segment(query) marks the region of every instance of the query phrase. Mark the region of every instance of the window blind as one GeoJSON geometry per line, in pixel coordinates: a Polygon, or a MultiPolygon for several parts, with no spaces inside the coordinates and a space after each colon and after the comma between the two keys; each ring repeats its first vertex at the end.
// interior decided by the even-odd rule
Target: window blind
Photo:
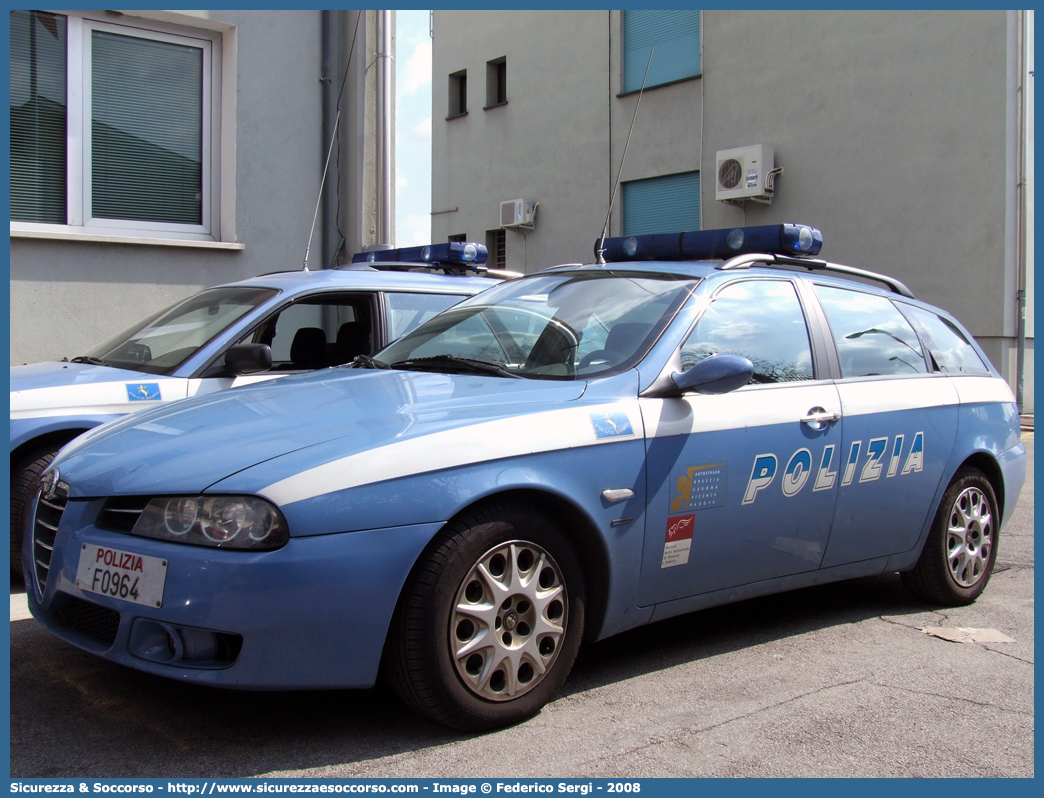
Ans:
{"type": "Polygon", "coordinates": [[[700,172],[690,172],[623,183],[623,232],[624,236],[699,230],[701,213],[700,198],[700,172]]]}
{"type": "Polygon", "coordinates": [[[67,218],[66,167],[67,90],[66,83],[67,24],[64,16],[34,11],[10,11],[10,169],[10,219],[16,221],[64,224],[67,218]]]}
{"type": "Polygon", "coordinates": [[[203,48],[94,30],[92,36],[91,123],[91,216],[99,218],[202,224],[203,48]]]}
{"type": "Polygon", "coordinates": [[[623,57],[624,61],[624,91],[636,91],[641,89],[648,65],[648,76],[645,85],[649,87],[701,75],[700,50],[700,12],[695,10],[656,11],[650,10],[624,11],[623,57]],[[648,56],[655,50],[650,64],[648,56]]]}

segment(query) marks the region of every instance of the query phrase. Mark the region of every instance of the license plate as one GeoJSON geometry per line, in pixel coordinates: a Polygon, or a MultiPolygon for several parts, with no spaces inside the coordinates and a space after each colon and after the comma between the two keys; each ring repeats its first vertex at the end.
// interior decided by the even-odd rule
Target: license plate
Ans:
{"type": "Polygon", "coordinates": [[[167,568],[167,560],[90,544],[82,544],[75,584],[82,590],[154,608],[161,608],[167,568]]]}

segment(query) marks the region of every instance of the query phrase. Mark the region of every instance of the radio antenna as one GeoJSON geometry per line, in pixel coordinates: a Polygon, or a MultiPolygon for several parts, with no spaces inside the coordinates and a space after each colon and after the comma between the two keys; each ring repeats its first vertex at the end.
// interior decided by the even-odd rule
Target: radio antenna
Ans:
{"type": "Polygon", "coordinates": [[[598,246],[596,260],[597,265],[605,265],[604,254],[604,242],[607,237],[612,210],[619,184],[629,142],[646,83],[654,51],[652,47],[645,73],[625,142],[618,173],[611,197],[605,223],[598,246]]]}
{"type": "Polygon", "coordinates": [[[351,46],[337,100],[337,109],[329,146],[317,199],[316,206],[303,260],[303,271],[309,271],[308,262],[311,242],[316,224],[331,157],[336,140],[341,112],[341,100],[346,82],[350,65],[356,42],[360,22],[364,12],[360,10],[357,14],[356,23],[351,46]]]}
{"type": "Polygon", "coordinates": [[[330,160],[336,138],[341,110],[338,108],[333,127],[333,130],[322,177],[312,224],[304,256],[303,267],[303,271],[309,271],[308,264],[311,240],[313,236],[318,214],[320,207],[322,194],[324,189],[330,160]]]}

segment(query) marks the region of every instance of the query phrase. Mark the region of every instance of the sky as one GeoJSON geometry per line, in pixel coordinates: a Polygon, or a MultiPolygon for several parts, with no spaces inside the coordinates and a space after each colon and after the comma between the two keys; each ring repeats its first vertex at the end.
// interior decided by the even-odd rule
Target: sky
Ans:
{"type": "Polygon", "coordinates": [[[398,10],[396,14],[397,24],[395,73],[396,83],[396,190],[395,211],[396,247],[402,247],[430,243],[431,173],[431,142],[432,42],[429,33],[429,10],[398,10]]]}

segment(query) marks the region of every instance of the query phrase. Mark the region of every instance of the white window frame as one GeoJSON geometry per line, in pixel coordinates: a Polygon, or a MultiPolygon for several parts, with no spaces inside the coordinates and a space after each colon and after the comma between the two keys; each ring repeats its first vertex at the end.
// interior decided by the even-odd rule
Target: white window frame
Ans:
{"type": "MultiPolygon", "coordinates": [[[[11,237],[84,240],[124,243],[243,249],[235,240],[235,65],[235,27],[228,25],[192,27],[125,16],[117,18],[87,13],[63,12],[67,19],[67,225],[10,221],[11,237]],[[91,37],[94,30],[196,47],[203,50],[202,225],[98,218],[93,216],[91,204],[91,37]]],[[[168,12],[156,12],[157,16],[181,18],[168,12]]]]}

